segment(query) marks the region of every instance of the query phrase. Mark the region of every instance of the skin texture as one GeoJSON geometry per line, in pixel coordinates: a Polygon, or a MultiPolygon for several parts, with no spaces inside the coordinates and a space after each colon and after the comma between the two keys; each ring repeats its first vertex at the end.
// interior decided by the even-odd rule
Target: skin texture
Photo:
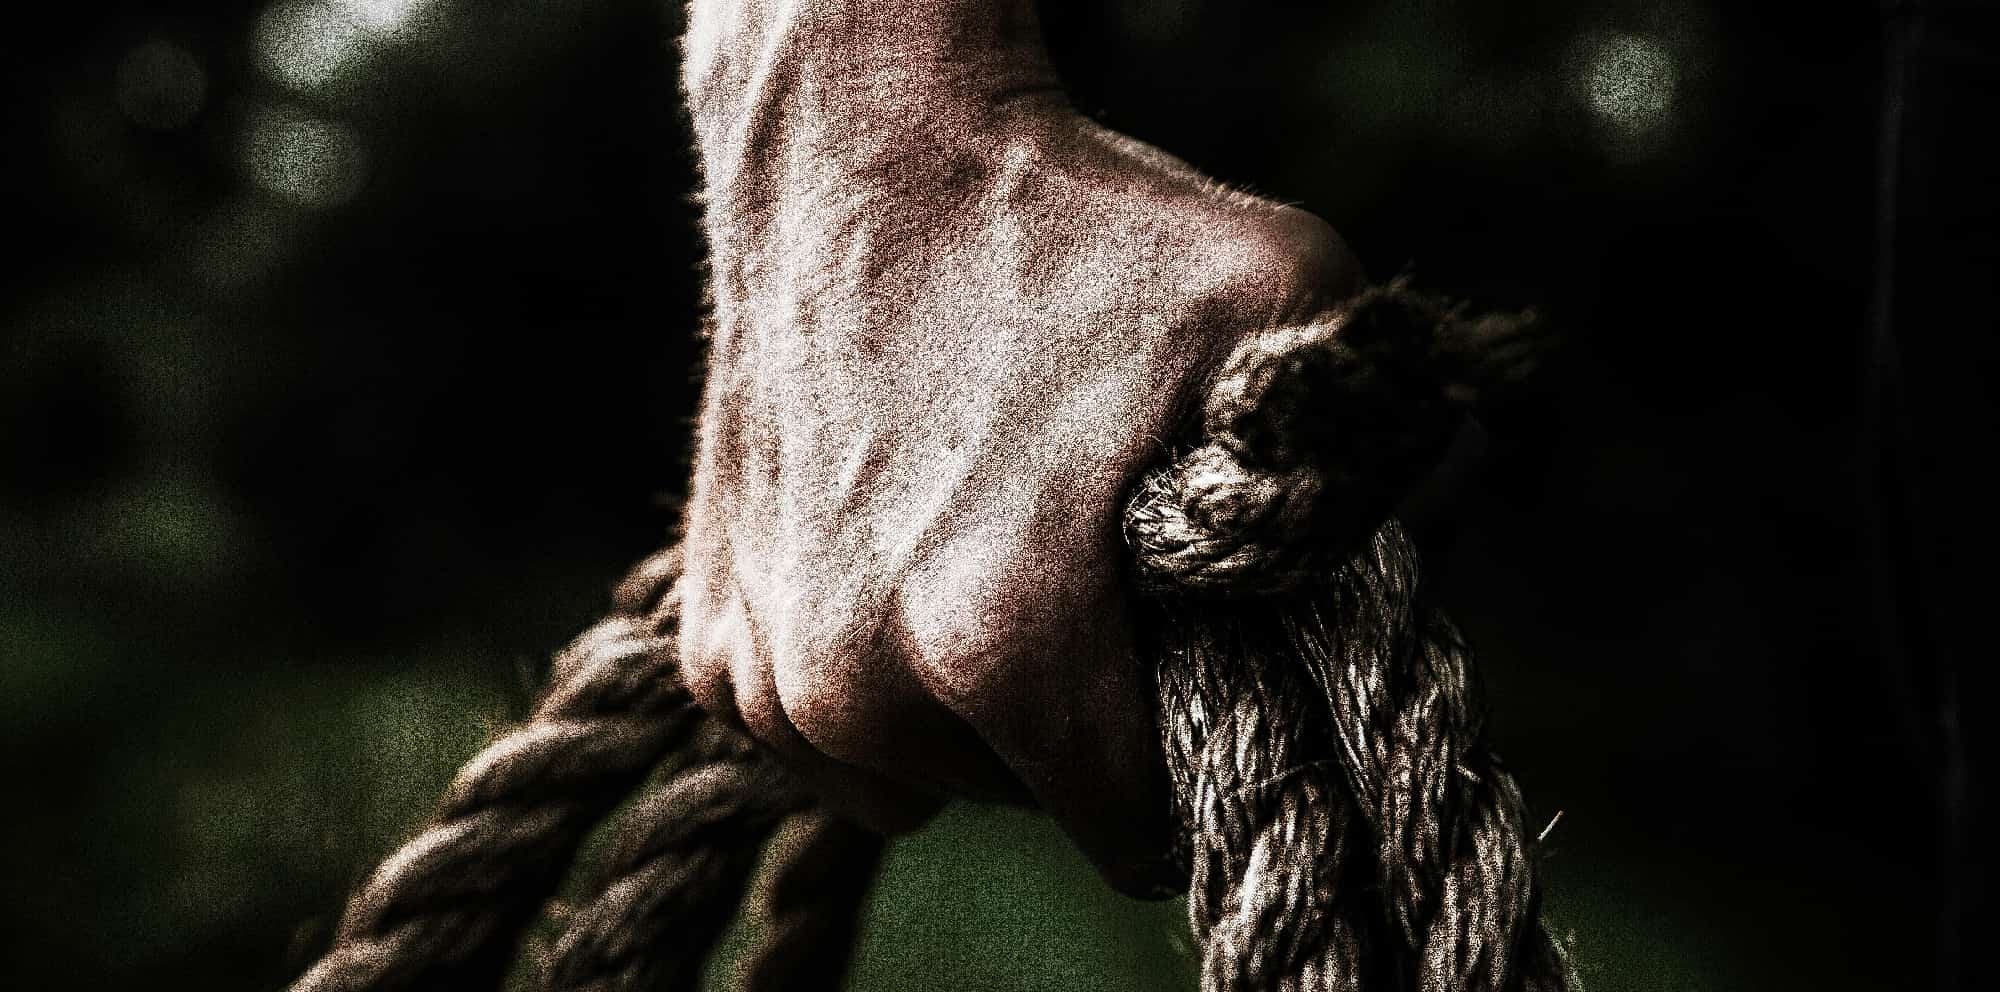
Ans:
{"type": "Polygon", "coordinates": [[[703,162],[713,301],[711,348],[685,535],[683,671],[696,700],[783,755],[833,803],[885,833],[920,826],[948,795],[1033,804],[1051,813],[1116,888],[1155,895],[1177,883],[1167,864],[1169,808],[1148,665],[1140,660],[1116,519],[1137,473],[1167,457],[1208,374],[1244,335],[1320,315],[1361,284],[1359,266],[1329,227],[1309,214],[1220,188],[1171,156],[1096,126],[1070,108],[1046,59],[1031,3],[893,0],[785,3],[694,0],[686,43],[685,84],[703,162]]]}

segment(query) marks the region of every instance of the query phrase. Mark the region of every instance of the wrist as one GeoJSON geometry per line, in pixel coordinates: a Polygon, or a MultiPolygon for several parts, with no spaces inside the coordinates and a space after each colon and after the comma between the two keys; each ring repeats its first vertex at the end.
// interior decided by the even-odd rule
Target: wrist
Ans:
{"type": "Polygon", "coordinates": [[[740,115],[774,88],[791,88],[822,103],[821,110],[852,105],[872,114],[976,111],[1025,94],[1058,93],[1059,83],[1044,46],[1034,0],[825,0],[778,6],[726,0],[691,0],[683,54],[683,82],[694,111],[740,115]]]}

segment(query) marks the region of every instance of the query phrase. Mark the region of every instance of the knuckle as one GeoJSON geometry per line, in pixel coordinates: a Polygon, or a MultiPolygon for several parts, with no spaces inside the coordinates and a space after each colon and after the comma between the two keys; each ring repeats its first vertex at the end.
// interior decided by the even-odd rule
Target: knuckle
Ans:
{"type": "Polygon", "coordinates": [[[681,612],[677,645],[680,679],[698,706],[711,714],[724,719],[734,719],[736,708],[731,670],[726,618],[735,612],[733,603],[718,599],[703,569],[704,561],[698,556],[693,556],[678,587],[681,612]]]}
{"type": "Polygon", "coordinates": [[[1033,594],[1017,589],[1009,577],[1022,555],[1005,545],[948,546],[899,596],[899,636],[909,663],[927,685],[959,690],[984,667],[983,660],[993,657],[1003,644],[1020,635],[1025,625],[1021,615],[1033,594]]]}
{"type": "Polygon", "coordinates": [[[1274,217],[1278,235],[1287,248],[1290,261],[1289,274],[1294,281],[1318,291],[1331,287],[1344,294],[1359,286],[1362,278],[1361,266],[1358,258],[1330,224],[1316,215],[1296,207],[1283,207],[1274,217]]]}
{"type": "Polygon", "coordinates": [[[839,760],[856,763],[869,755],[868,728],[871,722],[867,697],[849,690],[831,677],[825,665],[786,666],[777,673],[773,702],[779,709],[788,728],[819,752],[839,760]]]}
{"type": "Polygon", "coordinates": [[[897,736],[910,713],[906,661],[893,637],[848,637],[825,641],[802,650],[782,652],[772,672],[773,698],[791,732],[820,754],[851,765],[870,769],[896,760],[885,741],[897,736]]]}
{"type": "Polygon", "coordinates": [[[929,591],[926,602],[909,610],[907,633],[910,669],[918,682],[943,706],[976,723],[1021,703],[1028,660],[1051,652],[1057,638],[1048,621],[1050,606],[1038,591],[1002,578],[994,584],[974,589],[945,587],[929,591]]]}
{"type": "Polygon", "coordinates": [[[681,678],[694,702],[709,714],[728,722],[741,722],[739,703],[730,664],[726,656],[698,649],[690,653],[684,653],[681,668],[681,678]]]}
{"type": "Polygon", "coordinates": [[[1232,262],[1222,292],[1231,296],[1238,310],[1267,311],[1283,320],[1337,302],[1362,286],[1363,274],[1359,260],[1328,222],[1307,211],[1291,206],[1264,207],[1237,228],[1224,247],[1232,262]]]}
{"type": "Polygon", "coordinates": [[[799,748],[796,734],[777,694],[762,688],[746,693],[738,693],[738,710],[742,724],[751,737],[763,745],[781,754],[795,753],[799,748]]]}

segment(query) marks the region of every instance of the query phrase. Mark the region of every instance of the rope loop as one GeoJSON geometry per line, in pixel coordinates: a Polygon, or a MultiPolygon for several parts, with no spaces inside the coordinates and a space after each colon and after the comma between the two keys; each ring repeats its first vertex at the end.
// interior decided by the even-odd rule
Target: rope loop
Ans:
{"type": "Polygon", "coordinates": [[[1140,477],[1122,521],[1140,586],[1151,595],[1162,734],[1192,877],[1189,917],[1201,951],[1203,992],[1276,989],[1291,992],[1568,992],[1576,987],[1563,953],[1539,920],[1540,898],[1519,790],[1486,743],[1470,647],[1454,625],[1420,597],[1417,549],[1390,513],[1444,452],[1465,410],[1487,387],[1525,375],[1542,350],[1533,313],[1478,317],[1443,297],[1414,291],[1405,276],[1362,292],[1318,321],[1255,335],[1237,347],[1210,382],[1193,442],[1169,463],[1140,477]]]}
{"type": "Polygon", "coordinates": [[[1128,504],[1123,529],[1141,587],[1150,592],[1239,598],[1280,593],[1335,567],[1372,532],[1444,453],[1466,408],[1493,385],[1517,379],[1532,368],[1544,345],[1535,313],[1471,315],[1463,304],[1412,288],[1408,275],[1364,290],[1316,321],[1255,334],[1237,346],[1211,380],[1199,414],[1199,438],[1166,466],[1144,474],[1128,504]]]}

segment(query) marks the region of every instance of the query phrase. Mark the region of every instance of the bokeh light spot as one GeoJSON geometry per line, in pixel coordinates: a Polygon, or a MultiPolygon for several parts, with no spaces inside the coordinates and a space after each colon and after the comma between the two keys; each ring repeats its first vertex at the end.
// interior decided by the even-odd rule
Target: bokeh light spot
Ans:
{"type": "Polygon", "coordinates": [[[384,36],[399,32],[411,19],[427,5],[427,0],[338,0],[338,6],[349,15],[354,22],[370,32],[384,36]]]}
{"type": "Polygon", "coordinates": [[[154,39],[140,44],[127,54],[116,71],[114,83],[117,103],[128,120],[143,127],[159,130],[170,130],[186,125],[200,112],[207,94],[207,77],[199,60],[183,47],[162,39],[154,39]]]}
{"type": "Polygon", "coordinates": [[[267,108],[254,116],[245,134],[242,156],[253,181],[262,188],[300,206],[318,209],[338,206],[351,200],[361,189],[366,175],[366,155],[358,134],[342,124],[280,108],[267,108]]]}
{"type": "Polygon", "coordinates": [[[415,17],[428,5],[428,0],[297,0],[269,8],[260,20],[255,33],[257,52],[268,74],[296,91],[311,92],[326,87],[347,75],[373,55],[379,44],[401,35],[415,17]]]}
{"type": "Polygon", "coordinates": [[[370,55],[374,33],[352,13],[325,2],[302,2],[278,5],[265,12],[256,29],[256,47],[263,66],[275,79],[294,90],[309,92],[326,88],[370,55]]]}
{"type": "Polygon", "coordinates": [[[1675,56],[1659,43],[1641,34],[1609,33],[1590,39],[1581,82],[1584,96],[1590,111],[1615,129],[1633,135],[1659,130],[1669,123],[1680,72],[1675,56]]]}

